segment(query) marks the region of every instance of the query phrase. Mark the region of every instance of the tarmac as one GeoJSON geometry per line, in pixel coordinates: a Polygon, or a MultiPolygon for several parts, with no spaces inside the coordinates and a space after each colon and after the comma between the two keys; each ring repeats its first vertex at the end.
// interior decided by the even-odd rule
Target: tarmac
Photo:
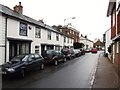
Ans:
{"type": "Polygon", "coordinates": [[[95,90],[93,89],[97,90],[101,89],[104,90],[102,89],[107,90],[120,90],[119,87],[120,89],[119,85],[119,81],[118,72],[117,73],[114,66],[107,57],[105,57],[103,52],[101,53],[100,54],[99,59],[97,65],[97,67],[95,75],[95,78],[92,89],[95,90]],[[98,89],[95,89],[96,88],[98,89]]]}

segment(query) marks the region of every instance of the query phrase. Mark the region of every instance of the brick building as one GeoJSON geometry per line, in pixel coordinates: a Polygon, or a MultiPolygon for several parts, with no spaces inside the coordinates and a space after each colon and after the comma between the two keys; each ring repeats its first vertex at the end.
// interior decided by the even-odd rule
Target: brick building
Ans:
{"type": "Polygon", "coordinates": [[[104,46],[103,42],[102,42],[98,39],[94,44],[94,46],[93,47],[98,49],[96,50],[102,50],[103,46],[104,46]]]}
{"type": "Polygon", "coordinates": [[[111,43],[112,49],[111,47],[112,53],[110,54],[112,54],[111,58],[112,60],[112,64],[113,62],[115,66],[118,71],[118,67],[120,63],[120,5],[117,0],[110,0],[109,3],[107,14],[108,17],[111,16],[111,33],[112,45],[111,43]]]}
{"type": "Polygon", "coordinates": [[[60,26],[62,25],[56,26],[55,25],[51,27],[56,28],[54,29],[58,30],[67,35],[71,37],[74,41],[74,43],[77,42],[79,42],[80,37],[79,36],[80,32],[78,31],[74,28],[66,26],[60,26]]]}

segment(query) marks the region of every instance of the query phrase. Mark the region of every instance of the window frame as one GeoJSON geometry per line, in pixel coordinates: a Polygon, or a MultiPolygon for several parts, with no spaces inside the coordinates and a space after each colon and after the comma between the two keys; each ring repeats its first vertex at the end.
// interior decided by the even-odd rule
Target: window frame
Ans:
{"type": "Polygon", "coordinates": [[[50,40],[51,40],[51,31],[48,31],[47,34],[47,39],[50,40]]]}
{"type": "Polygon", "coordinates": [[[27,23],[21,22],[19,24],[19,35],[22,36],[28,36],[27,25],[27,23]]]}
{"type": "Polygon", "coordinates": [[[35,29],[35,38],[41,38],[41,28],[37,27],[35,29]],[[38,31],[38,32],[37,33],[37,31],[38,31]]]}
{"type": "Polygon", "coordinates": [[[59,35],[60,34],[56,33],[56,41],[59,41],[59,35]]]}
{"type": "Polygon", "coordinates": [[[64,43],[66,43],[66,37],[64,35],[64,43]]]}

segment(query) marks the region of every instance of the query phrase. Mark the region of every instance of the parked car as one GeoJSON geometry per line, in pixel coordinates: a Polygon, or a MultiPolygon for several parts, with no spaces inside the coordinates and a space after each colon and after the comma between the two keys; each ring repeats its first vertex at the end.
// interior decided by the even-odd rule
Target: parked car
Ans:
{"type": "Polygon", "coordinates": [[[81,54],[81,53],[80,49],[73,49],[76,57],[80,56],[81,54]]]}
{"type": "Polygon", "coordinates": [[[45,63],[51,63],[55,65],[55,66],[58,65],[58,62],[62,61],[66,62],[66,58],[64,54],[60,51],[54,50],[47,50],[43,51],[43,56],[45,60],[45,63]]]}
{"type": "Polygon", "coordinates": [[[85,49],[84,48],[80,48],[81,54],[81,55],[85,55],[85,49]]]}
{"type": "Polygon", "coordinates": [[[87,53],[91,52],[91,50],[92,49],[88,48],[86,49],[85,50],[86,54],[87,53]]]}
{"type": "Polygon", "coordinates": [[[12,60],[2,65],[2,74],[5,75],[11,76],[14,75],[18,75],[18,74],[22,77],[23,77],[25,76],[25,72],[31,70],[36,67],[39,67],[40,69],[44,69],[44,59],[41,55],[37,54],[24,54],[16,56],[12,59],[10,59],[12,60]]]}
{"type": "Polygon", "coordinates": [[[74,53],[73,49],[69,48],[65,48],[60,51],[65,55],[65,56],[67,59],[71,59],[75,57],[75,53],[74,53]]]}
{"type": "Polygon", "coordinates": [[[93,53],[97,53],[97,49],[95,48],[94,48],[90,51],[93,53]]]}

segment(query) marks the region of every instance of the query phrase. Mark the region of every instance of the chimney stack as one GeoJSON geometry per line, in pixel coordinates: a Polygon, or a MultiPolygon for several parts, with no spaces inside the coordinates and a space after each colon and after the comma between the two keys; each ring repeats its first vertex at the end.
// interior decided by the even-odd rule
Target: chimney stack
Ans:
{"type": "Polygon", "coordinates": [[[19,5],[15,5],[13,9],[14,9],[14,11],[20,14],[24,13],[23,12],[23,5],[22,7],[21,2],[19,2],[19,5]]]}

